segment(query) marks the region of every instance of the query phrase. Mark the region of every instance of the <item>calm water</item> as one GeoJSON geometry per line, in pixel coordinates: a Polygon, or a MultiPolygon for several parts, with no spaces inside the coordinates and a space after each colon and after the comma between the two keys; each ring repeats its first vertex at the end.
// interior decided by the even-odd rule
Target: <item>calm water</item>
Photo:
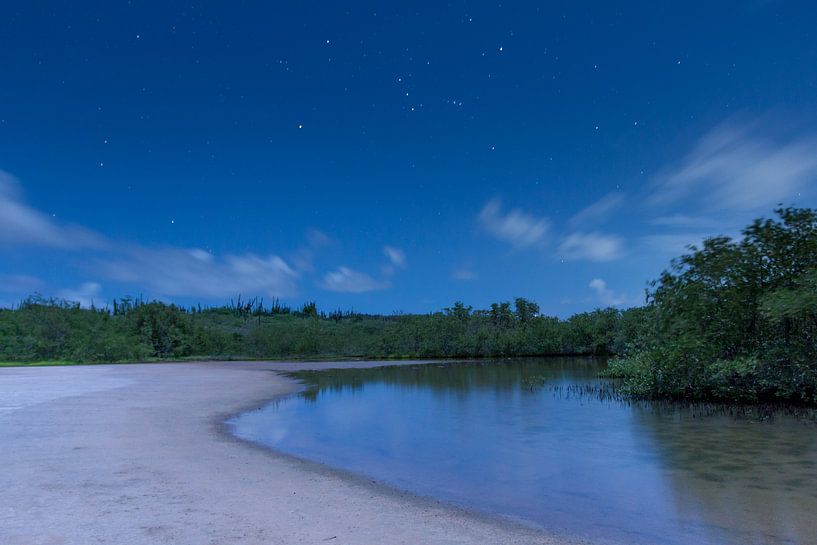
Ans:
{"type": "Polygon", "coordinates": [[[233,419],[235,434],[293,455],[372,477],[393,486],[477,510],[508,516],[559,534],[606,543],[727,544],[817,544],[817,425],[780,417],[769,423],[638,406],[575,392],[578,387],[606,384],[595,377],[604,362],[573,358],[486,363],[402,366],[362,370],[325,371],[305,374],[311,390],[233,419]],[[526,377],[544,376],[544,385],[530,390],[526,377]]]}

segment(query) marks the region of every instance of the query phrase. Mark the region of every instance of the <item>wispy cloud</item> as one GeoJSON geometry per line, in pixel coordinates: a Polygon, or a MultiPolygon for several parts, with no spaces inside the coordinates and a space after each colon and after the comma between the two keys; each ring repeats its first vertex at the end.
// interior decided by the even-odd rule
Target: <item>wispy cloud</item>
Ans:
{"type": "Polygon", "coordinates": [[[791,134],[791,131],[781,133],[764,118],[746,121],[730,120],[721,124],[702,137],[691,152],[677,165],[657,178],[648,200],[653,205],[665,205],[682,201],[690,201],[709,209],[723,209],[741,211],[767,210],[777,204],[796,198],[801,191],[812,190],[817,177],[817,137],[813,134],[791,134]]]}
{"type": "Polygon", "coordinates": [[[135,247],[129,249],[123,257],[100,263],[100,272],[117,281],[134,283],[159,295],[222,298],[242,293],[286,297],[294,295],[297,291],[297,273],[281,258],[275,255],[261,257],[253,254],[229,255],[221,259],[202,249],[183,249],[170,247],[157,249],[135,247]]]}
{"type": "Polygon", "coordinates": [[[406,264],[406,257],[405,252],[399,249],[388,245],[383,248],[384,253],[394,267],[403,268],[406,264]]]}
{"type": "Polygon", "coordinates": [[[621,306],[635,304],[639,303],[632,297],[630,297],[623,293],[617,293],[608,287],[606,281],[600,278],[595,278],[589,283],[589,287],[596,292],[596,296],[601,303],[606,306],[621,306]]]}
{"type": "Polygon", "coordinates": [[[471,268],[467,267],[460,267],[451,272],[451,276],[453,279],[461,281],[468,281],[476,279],[477,275],[471,268]]]}
{"type": "Polygon", "coordinates": [[[606,219],[625,202],[624,196],[620,193],[612,193],[603,197],[594,203],[586,207],[573,216],[569,221],[570,226],[575,229],[586,229],[594,226],[606,219]]]}
{"type": "Polygon", "coordinates": [[[77,288],[71,289],[63,289],[58,292],[58,297],[68,301],[78,303],[82,307],[88,308],[94,305],[100,306],[101,300],[101,285],[95,282],[86,282],[77,288]]]}
{"type": "Polygon", "coordinates": [[[30,295],[41,288],[43,283],[40,279],[29,275],[0,275],[0,292],[22,295],[30,295]]]}
{"type": "Polygon", "coordinates": [[[333,241],[328,235],[321,231],[313,228],[307,231],[306,242],[290,259],[293,269],[299,272],[312,272],[315,268],[315,260],[320,250],[327,246],[331,245],[333,241]]]}
{"type": "Polygon", "coordinates": [[[406,256],[403,251],[395,247],[387,245],[383,247],[383,252],[389,262],[381,267],[381,271],[383,275],[389,277],[394,275],[397,271],[399,269],[405,268],[406,264],[406,256]]]}
{"type": "Polygon", "coordinates": [[[336,271],[328,272],[324,277],[320,285],[325,289],[331,291],[345,293],[360,293],[385,289],[390,286],[390,282],[378,280],[367,274],[362,272],[356,271],[345,266],[340,266],[336,271]]]}
{"type": "Polygon", "coordinates": [[[650,220],[649,223],[655,226],[677,229],[708,229],[712,230],[721,228],[724,224],[723,219],[696,215],[689,215],[678,213],[657,217],[650,220]]]}
{"type": "MultiPolygon", "coordinates": [[[[708,232],[682,232],[680,233],[672,233],[647,235],[640,238],[640,244],[644,253],[652,255],[663,256],[669,258],[688,253],[689,246],[694,245],[700,248],[704,240],[714,235],[708,232]]],[[[737,233],[724,232],[720,235],[736,237],[737,233]]]]}
{"type": "MultiPolygon", "coordinates": [[[[74,250],[91,249],[102,250],[94,260],[98,274],[109,279],[132,284],[156,296],[186,296],[208,298],[224,298],[241,293],[286,297],[296,294],[299,273],[278,255],[260,256],[249,253],[241,255],[228,255],[220,259],[205,250],[173,247],[151,248],[138,245],[116,246],[108,243],[104,237],[88,229],[59,223],[51,217],[23,202],[17,180],[5,173],[0,171],[0,245],[31,246],[43,246],[74,250]]],[[[58,292],[59,297],[80,302],[85,306],[99,294],[100,285],[90,281],[75,289],[64,289],[58,292]]],[[[311,267],[311,260],[316,249],[328,243],[328,237],[319,231],[313,230],[308,235],[308,244],[301,265],[311,267]]],[[[30,277],[6,277],[6,284],[15,288],[15,292],[30,292],[32,287],[39,286],[30,277]]]]}
{"type": "Polygon", "coordinates": [[[549,223],[547,219],[534,216],[518,209],[503,213],[501,202],[497,199],[492,199],[484,207],[478,216],[478,223],[491,235],[518,248],[528,247],[545,242],[549,229],[549,223]]]}
{"type": "Polygon", "coordinates": [[[90,248],[99,248],[105,245],[104,238],[90,230],[57,222],[54,218],[31,207],[24,202],[17,180],[6,172],[0,171],[0,245],[27,246],[37,246],[67,249],[90,248]]]}
{"type": "Polygon", "coordinates": [[[307,233],[307,241],[310,247],[315,248],[319,248],[324,247],[332,243],[332,238],[321,230],[315,228],[311,228],[307,233]]]}
{"type": "Polygon", "coordinates": [[[565,237],[559,245],[559,255],[566,260],[584,260],[600,262],[617,260],[623,254],[624,242],[619,236],[593,232],[589,233],[573,233],[565,237]]]}

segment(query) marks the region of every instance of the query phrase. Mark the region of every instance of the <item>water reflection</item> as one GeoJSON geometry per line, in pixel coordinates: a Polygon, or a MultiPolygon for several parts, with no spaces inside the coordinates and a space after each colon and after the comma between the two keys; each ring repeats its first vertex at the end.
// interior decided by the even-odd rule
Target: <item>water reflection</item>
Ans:
{"type": "Polygon", "coordinates": [[[698,417],[696,412],[627,404],[609,395],[609,383],[595,378],[604,361],[561,357],[557,359],[394,367],[302,373],[298,376],[312,386],[302,395],[237,418],[233,423],[236,434],[301,457],[367,475],[404,489],[470,507],[518,518],[557,533],[611,543],[726,544],[817,543],[817,437],[817,427],[784,417],[766,423],[720,416],[698,417]],[[544,377],[539,387],[529,388],[530,377],[544,377]]]}
{"type": "Polygon", "coordinates": [[[707,521],[709,525],[724,529],[717,534],[733,535],[732,543],[817,543],[815,519],[817,513],[817,429],[811,424],[778,417],[773,423],[736,420],[722,416],[713,416],[701,419],[679,419],[671,425],[649,413],[641,413],[639,417],[637,430],[645,435],[647,443],[660,454],[665,467],[664,476],[672,493],[677,514],[682,519],[707,521]]]}

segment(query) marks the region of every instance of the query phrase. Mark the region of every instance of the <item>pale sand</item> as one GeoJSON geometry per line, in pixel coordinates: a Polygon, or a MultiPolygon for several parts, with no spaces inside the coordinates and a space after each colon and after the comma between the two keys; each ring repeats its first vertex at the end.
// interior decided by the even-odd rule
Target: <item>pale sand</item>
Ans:
{"type": "Polygon", "coordinates": [[[540,532],[392,490],[384,486],[239,441],[228,434],[223,424],[229,416],[298,390],[298,384],[272,371],[284,369],[380,365],[376,362],[301,364],[254,362],[115,365],[26,368],[0,368],[0,544],[112,544],[350,544],[469,544],[564,543],[540,532]]]}

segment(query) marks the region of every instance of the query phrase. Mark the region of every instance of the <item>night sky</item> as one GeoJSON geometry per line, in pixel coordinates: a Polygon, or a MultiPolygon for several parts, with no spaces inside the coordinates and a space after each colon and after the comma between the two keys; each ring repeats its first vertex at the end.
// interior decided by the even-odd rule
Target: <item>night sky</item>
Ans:
{"type": "Polygon", "coordinates": [[[21,2],[4,4],[0,29],[0,305],[12,305],[31,292],[105,305],[113,296],[136,295],[181,303],[221,304],[238,295],[277,297],[292,305],[315,299],[320,307],[391,313],[434,311],[459,299],[478,307],[521,295],[538,301],[545,313],[563,316],[601,306],[640,304],[645,286],[687,245],[717,234],[735,235],[751,218],[769,214],[778,205],[817,206],[817,2],[748,0],[739,2],[530,2],[499,3],[185,2],[21,2]]]}

